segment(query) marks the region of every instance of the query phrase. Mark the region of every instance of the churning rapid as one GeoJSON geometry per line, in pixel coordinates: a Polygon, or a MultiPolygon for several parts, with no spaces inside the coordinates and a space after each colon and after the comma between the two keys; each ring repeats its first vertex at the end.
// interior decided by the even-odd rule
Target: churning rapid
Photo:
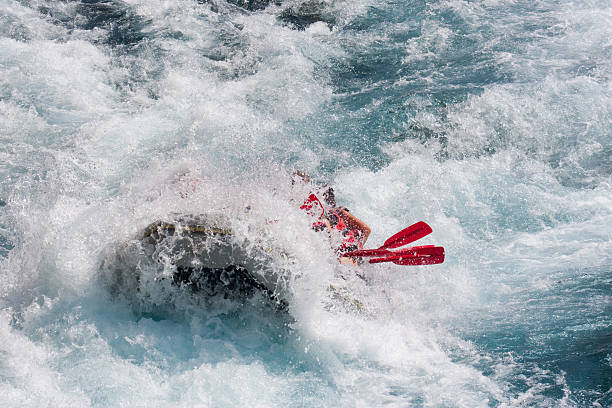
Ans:
{"type": "Polygon", "coordinates": [[[376,1],[314,0],[0,0],[0,405],[4,407],[231,406],[274,407],[603,407],[612,405],[612,9],[609,1],[497,0],[376,1]],[[334,187],[337,201],[373,228],[366,247],[375,249],[396,232],[422,219],[434,229],[419,245],[439,244],[447,248],[444,264],[421,266],[339,264],[325,234],[313,231],[311,219],[299,208],[310,186],[291,184],[293,171],[308,172],[314,185],[334,187]],[[183,217],[220,217],[233,234],[227,248],[240,248],[240,258],[269,279],[262,291],[238,265],[213,269],[222,281],[229,272],[247,283],[244,296],[202,294],[217,289],[182,278],[194,272],[189,264],[169,274],[165,265],[195,254],[195,244],[161,250],[147,243],[146,226],[179,220],[183,217]]]}

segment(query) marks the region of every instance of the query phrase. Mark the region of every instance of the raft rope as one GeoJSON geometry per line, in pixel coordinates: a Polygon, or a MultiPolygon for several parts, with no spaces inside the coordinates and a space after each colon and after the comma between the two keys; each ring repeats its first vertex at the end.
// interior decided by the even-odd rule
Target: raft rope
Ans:
{"type": "Polygon", "coordinates": [[[178,230],[182,232],[186,232],[206,234],[211,235],[218,235],[225,236],[232,235],[232,229],[224,229],[216,227],[206,226],[201,226],[197,225],[187,226],[178,225],[170,223],[161,222],[157,225],[148,228],[145,231],[141,239],[147,238],[155,232],[164,231],[173,231],[178,230]]]}

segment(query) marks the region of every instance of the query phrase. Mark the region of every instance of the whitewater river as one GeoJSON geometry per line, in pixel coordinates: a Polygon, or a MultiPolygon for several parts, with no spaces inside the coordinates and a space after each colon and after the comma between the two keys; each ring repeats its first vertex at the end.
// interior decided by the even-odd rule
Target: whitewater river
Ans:
{"type": "Polygon", "coordinates": [[[0,0],[0,407],[604,407],[612,405],[612,4],[597,0],[403,0],[201,0],[0,0]],[[283,249],[270,252],[283,283],[284,308],[236,300],[214,308],[191,292],[153,280],[131,296],[116,296],[101,271],[112,262],[139,263],[137,255],[117,261],[108,253],[131,244],[147,224],[179,214],[202,214],[213,210],[232,219],[238,235],[283,249]],[[377,247],[397,231],[423,219],[434,232],[417,243],[444,245],[447,261],[433,266],[362,265],[358,271],[337,263],[325,235],[313,232],[289,177],[295,169],[309,173],[315,183],[332,185],[338,201],[373,228],[367,247],[377,247]],[[330,282],[343,291],[334,300],[330,282]]]}

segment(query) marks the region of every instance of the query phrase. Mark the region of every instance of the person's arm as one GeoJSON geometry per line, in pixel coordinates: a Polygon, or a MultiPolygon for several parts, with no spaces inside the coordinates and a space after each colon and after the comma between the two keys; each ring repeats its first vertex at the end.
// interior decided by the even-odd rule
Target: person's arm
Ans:
{"type": "Polygon", "coordinates": [[[371,231],[371,228],[362,221],[353,215],[346,208],[342,207],[338,209],[338,214],[347,225],[350,228],[361,232],[359,239],[362,245],[364,245],[368,238],[371,231]]]}

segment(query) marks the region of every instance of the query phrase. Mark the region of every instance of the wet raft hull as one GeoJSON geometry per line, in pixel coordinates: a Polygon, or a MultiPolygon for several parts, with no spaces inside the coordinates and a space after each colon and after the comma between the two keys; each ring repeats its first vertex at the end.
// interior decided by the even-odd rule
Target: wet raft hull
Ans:
{"type": "Polygon", "coordinates": [[[102,267],[103,275],[109,282],[113,293],[129,293],[141,298],[145,296],[152,297],[156,286],[169,285],[173,288],[200,295],[205,298],[242,299],[258,296],[285,305],[283,297],[283,276],[285,272],[278,264],[278,260],[285,255],[280,249],[239,237],[232,230],[230,220],[224,216],[212,215],[201,216],[180,216],[171,221],[158,221],[147,226],[135,239],[121,245],[105,258],[102,267]]]}
{"type": "MultiPolygon", "coordinates": [[[[214,309],[220,306],[225,311],[228,303],[234,307],[243,307],[245,301],[261,301],[279,310],[287,310],[290,300],[293,259],[282,249],[271,244],[270,240],[241,239],[232,229],[230,221],[226,216],[180,216],[171,222],[161,221],[150,224],[132,240],[120,245],[104,258],[101,269],[111,293],[122,295],[144,310],[153,309],[163,303],[179,303],[187,294],[214,309]]],[[[340,285],[330,284],[328,301],[323,305],[330,310],[343,310],[360,313],[365,311],[364,305],[342,286],[348,282],[342,278],[340,285]]]]}

